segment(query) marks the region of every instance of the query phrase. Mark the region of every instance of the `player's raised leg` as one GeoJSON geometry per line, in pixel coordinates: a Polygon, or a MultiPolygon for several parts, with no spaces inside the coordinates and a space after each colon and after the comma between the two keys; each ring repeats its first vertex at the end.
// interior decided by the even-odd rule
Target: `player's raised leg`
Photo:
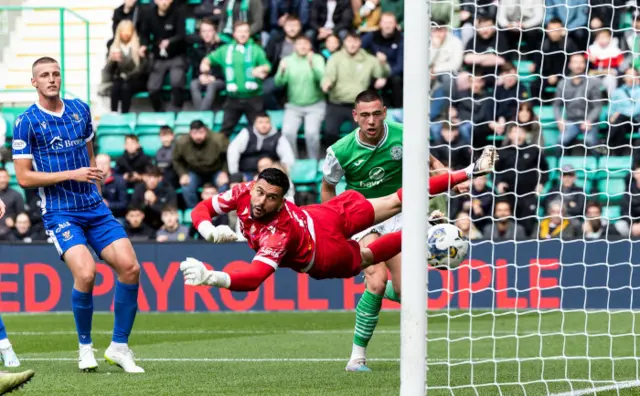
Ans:
{"type": "Polygon", "coordinates": [[[128,342],[135,319],[138,307],[137,300],[138,296],[140,267],[130,241],[125,238],[120,238],[111,243],[101,251],[101,256],[115,271],[117,275],[114,305],[114,312],[115,316],[112,342],[105,352],[104,357],[107,362],[119,366],[127,373],[141,373],[145,371],[135,363],[133,353],[129,347],[128,342]]]}
{"type": "Polygon", "coordinates": [[[0,316],[0,354],[6,368],[7,367],[20,367],[20,362],[16,355],[10,342],[9,342],[4,323],[0,316]]]}
{"type": "MultiPolygon", "coordinates": [[[[72,308],[78,336],[79,346],[79,357],[78,366],[80,370],[87,371],[93,371],[97,369],[98,364],[95,358],[91,334],[93,311],[93,298],[92,293],[95,281],[96,268],[94,259],[87,247],[83,244],[79,244],[68,248],[64,253],[62,257],[72,274],[74,281],[72,293],[72,308]]],[[[81,236],[77,233],[69,233],[77,239],[81,236]]],[[[49,233],[58,244],[55,233],[49,233]]]]}

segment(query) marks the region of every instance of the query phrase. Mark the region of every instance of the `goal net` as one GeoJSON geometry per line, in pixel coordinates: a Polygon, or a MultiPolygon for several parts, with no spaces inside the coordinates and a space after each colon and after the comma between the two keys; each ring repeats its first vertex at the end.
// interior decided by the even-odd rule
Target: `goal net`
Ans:
{"type": "Polygon", "coordinates": [[[470,193],[451,193],[446,205],[449,218],[473,241],[468,259],[461,267],[448,271],[428,270],[427,389],[429,395],[495,395],[600,394],[638,394],[640,390],[638,347],[640,292],[640,251],[636,241],[640,233],[640,169],[638,162],[640,135],[640,15],[634,1],[530,0],[475,1],[431,0],[431,107],[430,152],[452,169],[462,169],[487,145],[498,146],[500,158],[495,174],[472,180],[470,193]]]}

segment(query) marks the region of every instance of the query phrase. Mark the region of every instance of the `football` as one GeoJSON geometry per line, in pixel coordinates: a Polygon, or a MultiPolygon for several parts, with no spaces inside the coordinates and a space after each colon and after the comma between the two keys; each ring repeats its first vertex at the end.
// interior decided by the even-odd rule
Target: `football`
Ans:
{"type": "Polygon", "coordinates": [[[438,224],[431,227],[428,231],[427,241],[428,259],[429,265],[439,269],[450,269],[459,266],[466,257],[469,249],[469,243],[468,239],[464,237],[458,227],[450,224],[438,224]]]}

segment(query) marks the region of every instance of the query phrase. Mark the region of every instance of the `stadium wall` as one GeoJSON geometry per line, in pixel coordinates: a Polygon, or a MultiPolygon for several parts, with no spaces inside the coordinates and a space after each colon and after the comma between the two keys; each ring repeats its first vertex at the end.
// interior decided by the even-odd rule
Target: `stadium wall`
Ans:
{"type": "MultiPolygon", "coordinates": [[[[454,271],[429,270],[429,309],[466,309],[470,308],[525,309],[640,309],[640,248],[639,243],[623,240],[618,242],[597,241],[587,242],[534,241],[515,243],[508,242],[495,244],[485,242],[472,245],[471,260],[454,271]]],[[[364,289],[362,278],[318,281],[286,269],[280,270],[257,291],[249,293],[233,293],[213,288],[185,287],[179,269],[180,261],[189,255],[208,261],[218,269],[232,270],[247,265],[254,253],[243,243],[220,245],[196,243],[162,244],[149,243],[134,245],[143,270],[139,307],[141,311],[259,311],[353,309],[364,289]]],[[[72,277],[51,245],[0,245],[0,312],[39,312],[71,310],[72,277]]],[[[105,264],[98,264],[94,304],[97,311],[112,310],[115,275],[105,264]]],[[[398,304],[385,301],[384,309],[398,309],[398,304]]]]}

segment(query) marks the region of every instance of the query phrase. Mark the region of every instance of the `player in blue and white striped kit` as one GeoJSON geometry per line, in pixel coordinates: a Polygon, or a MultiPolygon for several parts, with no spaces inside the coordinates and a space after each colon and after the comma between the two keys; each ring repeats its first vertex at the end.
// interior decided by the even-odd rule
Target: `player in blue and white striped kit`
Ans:
{"type": "Polygon", "coordinates": [[[128,339],[136,316],[140,269],[134,250],[124,230],[104,204],[97,184],[104,176],[96,166],[92,142],[94,136],[89,107],[81,100],[60,99],[61,74],[59,64],[53,58],[44,57],[35,61],[32,68],[33,77],[31,81],[38,94],[38,101],[16,119],[12,148],[17,179],[22,188],[38,188],[45,229],[73,276],[72,307],[79,339],[79,369],[91,372],[97,368],[91,337],[93,306],[92,292],[95,280],[96,266],[87,244],[117,273],[114,308],[115,320],[112,342],[103,355],[108,362],[120,366],[127,372],[140,373],[145,371],[135,364],[132,353],[128,346],[128,339]]]}

